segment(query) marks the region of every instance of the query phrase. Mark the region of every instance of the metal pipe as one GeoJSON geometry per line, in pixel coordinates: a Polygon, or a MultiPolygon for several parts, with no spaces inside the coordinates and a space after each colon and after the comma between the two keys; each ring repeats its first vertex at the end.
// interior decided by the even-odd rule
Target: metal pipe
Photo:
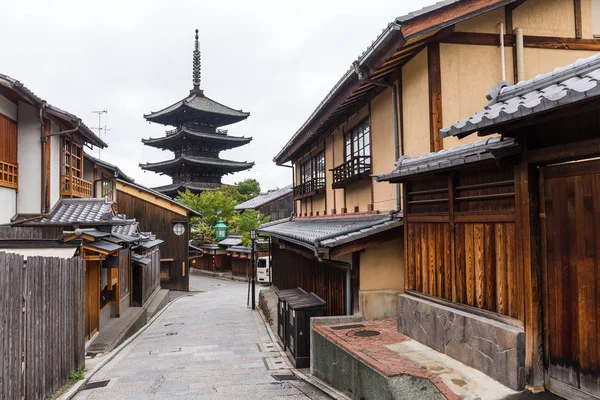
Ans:
{"type": "Polygon", "coordinates": [[[514,32],[516,39],[517,75],[517,82],[525,80],[524,49],[523,28],[515,28],[514,32]]]}
{"type": "Polygon", "coordinates": [[[500,41],[501,59],[502,77],[502,81],[506,81],[506,72],[505,53],[504,32],[504,23],[500,22],[499,24],[500,30],[500,41]]]}
{"type": "Polygon", "coordinates": [[[76,127],[71,129],[57,132],[46,135],[46,137],[58,136],[75,133],[79,131],[81,123],[81,120],[78,120],[77,125],[76,127]]]}
{"type": "Polygon", "coordinates": [[[45,136],[44,126],[43,111],[46,106],[46,102],[44,100],[39,107],[40,134],[41,148],[41,200],[41,214],[47,214],[46,202],[47,194],[47,189],[46,174],[44,170],[47,161],[45,147],[48,139],[46,135],[45,136]]]}

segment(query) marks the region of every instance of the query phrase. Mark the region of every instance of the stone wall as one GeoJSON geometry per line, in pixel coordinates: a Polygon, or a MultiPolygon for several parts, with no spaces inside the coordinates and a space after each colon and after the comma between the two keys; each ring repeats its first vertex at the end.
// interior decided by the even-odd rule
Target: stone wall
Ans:
{"type": "Polygon", "coordinates": [[[514,390],[520,390],[524,388],[525,335],[524,329],[442,305],[413,296],[403,294],[398,296],[398,331],[403,334],[480,371],[514,390]]]}

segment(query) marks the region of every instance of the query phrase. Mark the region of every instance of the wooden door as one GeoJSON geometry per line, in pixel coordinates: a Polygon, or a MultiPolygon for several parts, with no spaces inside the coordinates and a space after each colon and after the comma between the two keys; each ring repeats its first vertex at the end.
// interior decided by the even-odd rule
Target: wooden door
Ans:
{"type": "Polygon", "coordinates": [[[100,294],[100,261],[90,261],[86,261],[85,286],[85,330],[86,340],[89,340],[99,329],[100,294]]]}
{"type": "Polygon", "coordinates": [[[600,398],[600,160],[595,160],[542,168],[540,181],[541,203],[542,260],[544,267],[545,316],[546,382],[549,389],[567,398],[600,398]]]}

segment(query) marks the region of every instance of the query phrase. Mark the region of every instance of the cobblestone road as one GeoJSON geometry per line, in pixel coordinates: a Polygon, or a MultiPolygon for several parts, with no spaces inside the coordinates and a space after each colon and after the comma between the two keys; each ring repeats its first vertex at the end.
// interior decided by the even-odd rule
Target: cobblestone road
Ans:
{"type": "Polygon", "coordinates": [[[109,380],[106,387],[79,391],[75,399],[220,399],[330,399],[325,394],[302,381],[292,380],[277,381],[272,374],[290,375],[290,371],[283,369],[279,352],[273,350],[273,345],[260,316],[246,307],[246,283],[191,276],[191,287],[202,292],[180,298],[165,311],[146,330],[92,377],[90,383],[109,380]]]}

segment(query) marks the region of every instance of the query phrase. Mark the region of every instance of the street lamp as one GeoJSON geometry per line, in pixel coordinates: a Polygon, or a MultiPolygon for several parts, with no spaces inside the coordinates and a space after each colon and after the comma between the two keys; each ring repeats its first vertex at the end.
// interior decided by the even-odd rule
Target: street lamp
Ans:
{"type": "Polygon", "coordinates": [[[255,250],[256,230],[251,228],[250,232],[251,246],[251,256],[252,260],[251,267],[251,282],[252,288],[251,292],[252,300],[252,310],[255,310],[256,307],[255,302],[255,250]]]}
{"type": "Polygon", "coordinates": [[[225,239],[227,235],[228,226],[226,225],[222,219],[219,219],[214,227],[216,233],[216,237],[218,241],[221,241],[225,239]]]}

